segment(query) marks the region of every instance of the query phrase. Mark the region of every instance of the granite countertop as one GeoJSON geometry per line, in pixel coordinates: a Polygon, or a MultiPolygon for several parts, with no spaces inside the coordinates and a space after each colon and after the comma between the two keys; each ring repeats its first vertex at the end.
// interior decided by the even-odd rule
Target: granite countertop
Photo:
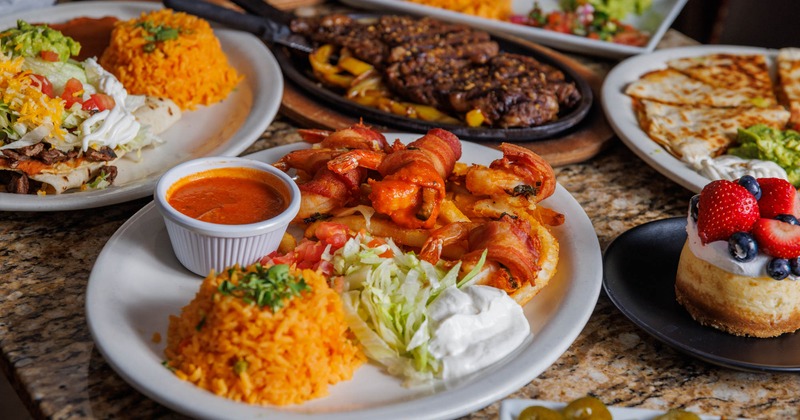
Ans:
{"type": "MultiPolygon", "coordinates": [[[[87,327],[84,309],[86,284],[93,264],[104,244],[117,228],[151,199],[141,199],[128,203],[95,209],[49,213],[0,212],[0,366],[36,418],[161,418],[182,417],[134,390],[109,367],[95,347],[87,327]]],[[[587,325],[569,349],[538,377],[508,397],[567,401],[589,393],[612,405],[651,408],[683,407],[705,413],[734,417],[795,418],[800,414],[800,378],[797,374],[747,373],[714,366],[679,353],[647,335],[616,309],[606,296],[601,295],[587,325]]],[[[556,168],[558,180],[584,208],[596,230],[602,249],[623,231],[645,222],[684,214],[692,193],[654,171],[618,141],[588,162],[556,168]]],[[[300,140],[293,125],[279,118],[246,153],[281,144],[300,140]]],[[[472,419],[497,418],[499,401],[467,417],[472,419]]]]}
{"type": "MultiPolygon", "coordinates": [[[[150,201],[149,197],[126,203],[93,209],[56,212],[0,212],[0,367],[35,418],[184,418],[143,395],[126,383],[107,363],[94,345],[85,318],[85,292],[91,268],[105,243],[124,222],[150,201]]],[[[750,373],[718,367],[682,354],[658,341],[633,324],[602,293],[587,324],[573,344],[547,370],[508,397],[566,401],[591,393],[610,405],[659,409],[681,407],[706,414],[753,418],[800,418],[800,375],[788,373],[750,373]]],[[[616,140],[607,149],[588,161],[556,168],[558,182],[583,206],[595,229],[602,249],[624,231],[646,222],[685,214],[692,193],[656,172],[616,140]]],[[[300,140],[292,123],[279,117],[244,154],[300,140]]],[[[472,419],[498,418],[499,401],[465,417],[472,419]]],[[[673,32],[660,47],[687,44],[687,40],[673,32]]],[[[586,62],[599,73],[608,69],[609,63],[586,62]]]]}

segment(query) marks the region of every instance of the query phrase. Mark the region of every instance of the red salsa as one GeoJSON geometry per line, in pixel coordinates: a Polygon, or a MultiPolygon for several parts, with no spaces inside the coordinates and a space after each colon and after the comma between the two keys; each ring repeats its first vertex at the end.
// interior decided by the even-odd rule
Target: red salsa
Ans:
{"type": "Polygon", "coordinates": [[[289,191],[276,176],[253,168],[234,167],[208,170],[182,178],[170,187],[167,193],[167,201],[173,208],[192,218],[211,223],[232,225],[256,223],[275,217],[288,207],[289,191]]]}

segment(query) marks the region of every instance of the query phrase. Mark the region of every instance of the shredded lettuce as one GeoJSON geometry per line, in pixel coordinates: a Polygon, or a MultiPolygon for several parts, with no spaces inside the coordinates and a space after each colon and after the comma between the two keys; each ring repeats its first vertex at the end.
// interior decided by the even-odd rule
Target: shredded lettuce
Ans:
{"type": "Polygon", "coordinates": [[[77,62],[71,60],[64,62],[52,62],[36,58],[26,58],[22,67],[25,70],[30,70],[32,73],[44,76],[50,81],[56,94],[60,95],[63,91],[68,80],[72,78],[78,79],[82,83],[89,94],[97,92],[94,86],[88,82],[86,72],[82,66],[77,62]]]}
{"type": "MultiPolygon", "coordinates": [[[[343,277],[345,290],[342,296],[349,326],[363,346],[368,357],[386,367],[389,373],[403,378],[407,385],[429,382],[436,377],[441,377],[442,363],[430,354],[428,347],[431,337],[428,322],[428,307],[445,289],[457,287],[460,262],[448,269],[441,264],[434,265],[418,258],[415,253],[403,251],[388,238],[385,244],[374,246],[373,238],[369,234],[361,233],[347,241],[333,257],[334,272],[343,277]]],[[[466,285],[480,270],[481,263],[460,281],[466,285]]]]}

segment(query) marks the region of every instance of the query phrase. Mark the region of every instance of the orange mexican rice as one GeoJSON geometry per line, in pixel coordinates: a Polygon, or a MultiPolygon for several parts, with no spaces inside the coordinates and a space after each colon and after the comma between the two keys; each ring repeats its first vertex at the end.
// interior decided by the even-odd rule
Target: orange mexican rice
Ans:
{"type": "Polygon", "coordinates": [[[502,0],[498,1],[494,0],[410,0],[411,2],[458,12],[486,18],[501,20],[506,20],[512,15],[511,0],[502,0]]]}
{"type": "MultiPolygon", "coordinates": [[[[329,287],[325,278],[312,270],[290,270],[286,265],[279,266],[288,278],[298,282],[289,287],[297,292],[291,297],[270,301],[283,307],[263,306],[229,289],[252,287],[254,277],[263,276],[267,269],[255,264],[243,271],[236,266],[217,276],[212,273],[205,279],[193,301],[183,308],[180,316],[170,316],[166,353],[167,364],[179,377],[227,398],[248,403],[281,405],[294,404],[327,395],[328,385],[351,378],[355,369],[366,360],[360,346],[350,339],[340,296],[329,287]]],[[[262,296],[258,293],[249,296],[262,296]]]]}
{"type": "Polygon", "coordinates": [[[194,109],[199,105],[209,105],[224,99],[243,78],[230,65],[208,22],[192,15],[167,9],[144,13],[137,19],[117,22],[112,32],[109,46],[101,56],[99,63],[120,80],[129,93],[170,98],[182,109],[194,109]]]}

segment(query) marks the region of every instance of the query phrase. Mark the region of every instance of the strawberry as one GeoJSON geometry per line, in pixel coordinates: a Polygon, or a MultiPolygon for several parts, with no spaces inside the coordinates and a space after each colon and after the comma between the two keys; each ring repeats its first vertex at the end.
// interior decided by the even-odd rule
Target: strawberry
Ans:
{"type": "Polygon", "coordinates": [[[790,214],[800,219],[800,195],[790,182],[780,178],[759,178],[758,182],[762,190],[762,195],[758,202],[759,209],[761,218],[771,219],[780,214],[790,214]]]}
{"type": "Polygon", "coordinates": [[[794,225],[773,219],[760,218],[754,225],[752,231],[753,236],[757,241],[761,250],[765,253],[774,257],[788,259],[800,257],[800,225],[794,225]]]}
{"type": "Polygon", "coordinates": [[[759,209],[756,199],[748,190],[737,183],[725,180],[716,180],[706,185],[701,192],[698,205],[699,209],[697,227],[699,236],[703,244],[719,240],[726,240],[735,232],[748,232],[759,217],[759,209]]]}

